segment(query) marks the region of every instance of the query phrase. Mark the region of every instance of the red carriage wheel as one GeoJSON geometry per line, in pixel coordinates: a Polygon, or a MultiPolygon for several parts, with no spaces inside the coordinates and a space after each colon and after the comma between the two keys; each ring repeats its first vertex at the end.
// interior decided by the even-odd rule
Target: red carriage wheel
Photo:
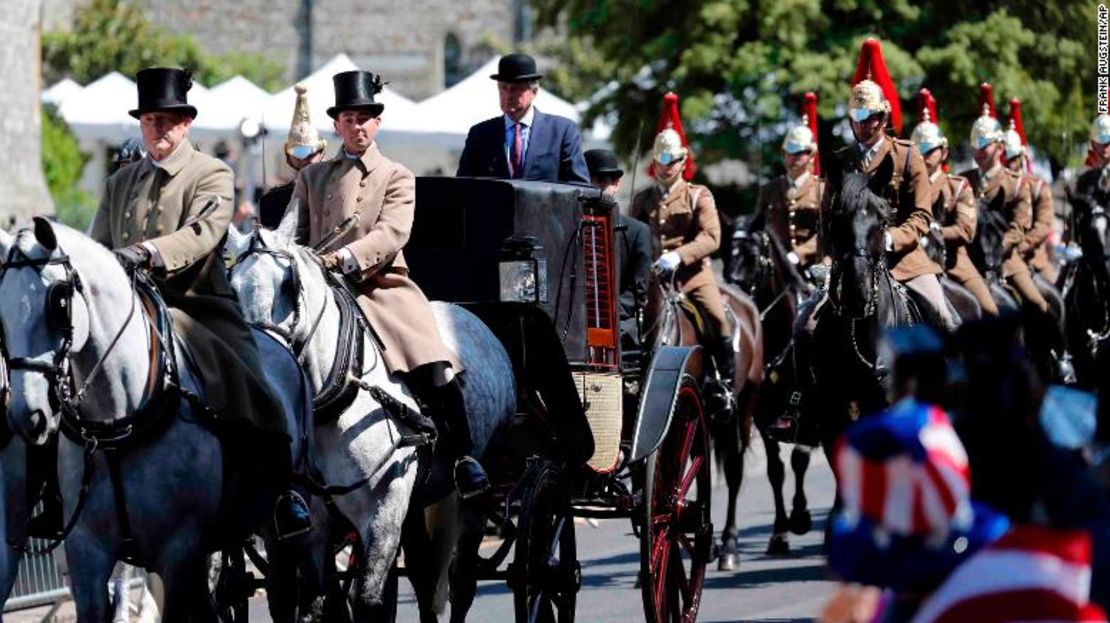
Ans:
{"type": "Polygon", "coordinates": [[[711,549],[713,532],[710,516],[710,468],[708,435],[699,391],[691,380],[680,387],[674,414],[663,442],[646,460],[640,541],[641,547],[641,591],[646,620],[651,623],[672,622],[692,622],[696,619],[711,549]]]}
{"type": "Polygon", "coordinates": [[[560,481],[559,470],[552,462],[539,461],[530,467],[520,509],[519,528],[516,536],[514,561],[510,567],[510,584],[514,593],[515,620],[519,623],[574,623],[577,593],[581,584],[581,573],[576,551],[574,519],[570,509],[568,497],[560,481]]]}

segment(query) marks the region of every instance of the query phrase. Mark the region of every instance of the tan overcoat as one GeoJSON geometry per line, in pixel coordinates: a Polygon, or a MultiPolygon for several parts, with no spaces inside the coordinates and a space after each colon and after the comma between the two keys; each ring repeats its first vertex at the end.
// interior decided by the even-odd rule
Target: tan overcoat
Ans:
{"type": "Polygon", "coordinates": [[[90,227],[90,237],[112,249],[146,241],[156,248],[165,266],[151,271],[173,317],[175,328],[184,335],[205,384],[206,401],[219,416],[267,432],[289,435],[278,401],[262,375],[262,360],[228,279],[221,248],[231,220],[233,184],[231,171],[225,163],[195,150],[186,140],[157,166],[149,157],[124,167],[108,178],[102,200],[90,227]],[[219,208],[186,227],[186,221],[200,213],[212,197],[220,197],[219,208]]]}
{"type": "Polygon", "coordinates": [[[974,241],[977,227],[977,210],[973,192],[967,179],[957,175],[941,174],[934,183],[935,203],[938,223],[942,229],[942,236],[946,246],[946,271],[950,277],[959,283],[965,283],[973,279],[981,278],[970,258],[967,248],[974,241]]]}
{"type": "Polygon", "coordinates": [[[1019,246],[1019,251],[1033,269],[1040,272],[1048,270],[1050,275],[1054,275],[1055,271],[1051,264],[1048,253],[1048,239],[1053,227],[1054,215],[1054,203],[1051,189],[1045,181],[1033,174],[1024,174],[1022,178],[1023,184],[1029,188],[1033,215],[1033,224],[1027,233],[1024,242],[1019,246]]]}
{"type": "Polygon", "coordinates": [[[658,257],[662,252],[675,251],[681,256],[682,264],[676,271],[676,278],[685,292],[710,284],[717,287],[710,265],[710,255],[720,247],[721,229],[713,195],[706,187],[688,183],[680,178],[667,192],[660,184],[654,184],[636,194],[630,207],[629,215],[648,224],[653,234],[654,256],[658,257]]]}
{"type": "Polygon", "coordinates": [[[420,289],[409,277],[402,250],[411,233],[415,208],[415,178],[407,168],[386,158],[375,143],[359,158],[347,158],[342,150],[333,158],[306,167],[298,175],[292,198],[299,211],[297,239],[301,244],[314,245],[353,214],[360,214],[359,226],[336,240],[331,249],[347,248],[358,262],[360,272],[352,279],[361,294],[358,299],[361,308],[385,346],[383,357],[391,371],[404,373],[429,363],[448,362],[459,372],[462,367],[441,340],[429,302],[420,289]]]}
{"type": "Polygon", "coordinates": [[[757,200],[757,219],[761,219],[778,237],[780,241],[798,256],[802,269],[819,260],[818,237],[822,194],[825,182],[811,173],[800,187],[795,187],[787,174],[776,178],[762,187],[757,200]]]}

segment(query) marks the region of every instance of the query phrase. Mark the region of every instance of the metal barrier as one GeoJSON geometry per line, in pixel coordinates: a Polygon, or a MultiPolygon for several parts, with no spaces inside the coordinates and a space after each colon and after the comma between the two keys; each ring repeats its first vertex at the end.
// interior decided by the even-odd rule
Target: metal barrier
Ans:
{"type": "MultiPolygon", "coordinates": [[[[52,554],[27,554],[22,559],[15,584],[9,598],[3,607],[3,612],[57,603],[70,598],[70,592],[62,573],[58,568],[52,554]]],[[[41,550],[51,543],[40,539],[31,539],[27,550],[41,550]]]]}

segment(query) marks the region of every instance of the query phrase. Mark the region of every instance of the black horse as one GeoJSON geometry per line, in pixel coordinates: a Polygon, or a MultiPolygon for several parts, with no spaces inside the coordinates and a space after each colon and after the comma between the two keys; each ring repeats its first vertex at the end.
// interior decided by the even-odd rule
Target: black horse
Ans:
{"type": "Polygon", "coordinates": [[[1073,349],[1074,365],[1078,384],[1085,388],[1094,388],[1099,380],[1096,374],[1096,359],[1110,341],[1110,214],[1090,196],[1083,195],[1069,197],[1075,219],[1074,237],[1084,254],[1078,261],[1068,266],[1061,278],[1065,295],[1068,343],[1073,349]]]}
{"type": "MultiPolygon", "coordinates": [[[[819,442],[816,432],[817,414],[811,412],[814,402],[805,398],[813,393],[809,363],[794,337],[794,327],[800,298],[807,294],[811,288],[788,259],[785,247],[773,232],[739,230],[733,239],[731,280],[751,295],[759,308],[763,327],[764,352],[766,357],[764,381],[756,402],[754,422],[763,439],[768,461],[767,473],[772,489],[775,507],[773,532],[767,550],[768,554],[780,555],[789,553],[788,531],[800,535],[807,533],[812,523],[804,488],[804,478],[810,462],[810,452],[819,442]],[[780,453],[782,442],[794,444],[790,457],[795,483],[791,513],[787,515],[783,493],[786,472],[780,453]]],[[[736,561],[723,551],[718,564],[720,570],[732,570],[736,561]]]]}
{"type": "Polygon", "coordinates": [[[922,315],[903,287],[892,278],[888,270],[883,237],[892,219],[890,205],[871,189],[887,187],[893,172],[889,158],[870,179],[863,172],[851,171],[844,174],[827,221],[834,267],[833,281],[827,303],[819,310],[812,348],[816,383],[816,401],[821,407],[820,436],[823,447],[830,460],[837,440],[846,427],[863,415],[873,414],[888,406],[889,362],[884,362],[878,353],[877,342],[884,328],[922,322],[922,315]]]}

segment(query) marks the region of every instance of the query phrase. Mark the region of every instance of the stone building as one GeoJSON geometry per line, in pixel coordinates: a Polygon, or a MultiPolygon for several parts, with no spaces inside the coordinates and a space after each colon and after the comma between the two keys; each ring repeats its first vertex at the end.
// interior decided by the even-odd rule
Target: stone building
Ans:
{"type": "MultiPolygon", "coordinates": [[[[187,32],[213,54],[237,51],[261,53],[284,66],[288,82],[303,77],[338,53],[346,53],[360,66],[383,74],[394,90],[416,101],[433,95],[463,77],[496,53],[497,48],[510,47],[531,37],[527,0],[236,0],[232,2],[225,0],[139,0],[151,22],[171,32],[187,32]]],[[[65,28],[72,20],[74,8],[88,0],[42,0],[45,28],[65,28]]]]}
{"type": "Polygon", "coordinates": [[[0,228],[8,228],[12,222],[23,222],[33,215],[53,213],[53,205],[45,183],[41,162],[41,120],[38,100],[41,87],[39,29],[39,0],[0,0],[0,39],[4,42],[0,52],[0,152],[6,155],[0,176],[0,228]]]}

